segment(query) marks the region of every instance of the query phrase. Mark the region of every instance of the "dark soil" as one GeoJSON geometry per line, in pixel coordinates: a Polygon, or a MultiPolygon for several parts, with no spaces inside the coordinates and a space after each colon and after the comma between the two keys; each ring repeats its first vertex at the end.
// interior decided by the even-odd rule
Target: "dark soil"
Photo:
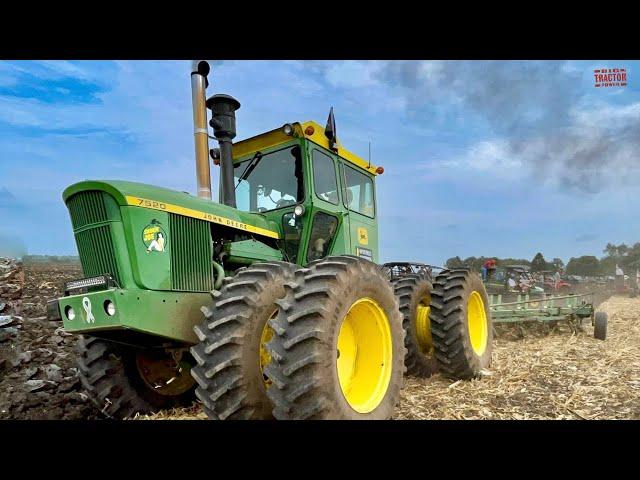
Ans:
{"type": "Polygon", "coordinates": [[[62,296],[63,285],[66,281],[83,277],[79,264],[36,263],[24,265],[24,284],[21,298],[7,299],[0,283],[0,302],[8,305],[0,315],[10,314],[13,318],[10,325],[0,325],[0,419],[88,419],[97,417],[95,410],[81,390],[77,374],[74,349],[75,337],[63,331],[61,322],[49,322],[46,317],[46,300],[62,296]]]}

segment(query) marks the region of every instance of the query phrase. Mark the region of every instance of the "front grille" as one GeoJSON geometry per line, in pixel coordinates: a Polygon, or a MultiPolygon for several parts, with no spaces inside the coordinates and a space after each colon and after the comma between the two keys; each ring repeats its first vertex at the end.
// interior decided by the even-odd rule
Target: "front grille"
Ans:
{"type": "Polygon", "coordinates": [[[73,228],[77,229],[86,225],[108,221],[108,216],[103,192],[99,191],[84,191],[74,195],[68,199],[67,204],[71,217],[73,228]]]}
{"type": "Polygon", "coordinates": [[[91,277],[109,273],[120,285],[120,276],[118,271],[111,233],[109,224],[76,233],[76,241],[83,271],[84,277],[91,277]]]}
{"type": "Polygon", "coordinates": [[[212,290],[212,258],[210,228],[208,222],[174,214],[169,214],[171,261],[172,290],[207,292],[212,290]]]}

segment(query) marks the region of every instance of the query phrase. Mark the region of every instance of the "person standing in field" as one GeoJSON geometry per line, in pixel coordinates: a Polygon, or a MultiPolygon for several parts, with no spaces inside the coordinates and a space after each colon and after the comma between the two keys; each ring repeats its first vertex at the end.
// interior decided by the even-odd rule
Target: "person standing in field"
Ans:
{"type": "Polygon", "coordinates": [[[481,273],[483,282],[484,280],[485,282],[488,276],[488,272],[490,269],[494,269],[496,266],[496,260],[492,258],[485,261],[485,262],[481,268],[481,273]]]}
{"type": "Polygon", "coordinates": [[[554,277],[554,290],[556,291],[559,289],[559,285],[561,280],[561,272],[559,268],[555,273],[553,279],[554,277]]]}

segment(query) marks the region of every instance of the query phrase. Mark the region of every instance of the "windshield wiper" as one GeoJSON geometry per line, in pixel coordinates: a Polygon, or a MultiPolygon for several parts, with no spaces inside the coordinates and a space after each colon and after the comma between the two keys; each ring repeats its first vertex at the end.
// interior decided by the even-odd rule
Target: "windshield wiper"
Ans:
{"type": "Polygon", "coordinates": [[[259,151],[257,151],[250,161],[249,163],[240,176],[237,183],[235,188],[237,189],[238,185],[250,175],[259,162],[263,158],[263,154],[259,151]]]}

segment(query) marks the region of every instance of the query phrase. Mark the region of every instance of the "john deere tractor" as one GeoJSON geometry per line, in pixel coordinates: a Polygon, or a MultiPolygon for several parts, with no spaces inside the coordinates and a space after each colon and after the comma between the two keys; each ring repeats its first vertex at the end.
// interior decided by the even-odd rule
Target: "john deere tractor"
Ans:
{"type": "Polygon", "coordinates": [[[195,393],[210,419],[389,419],[398,400],[406,364],[410,374],[429,375],[436,367],[449,377],[475,377],[490,359],[492,331],[487,296],[479,276],[466,270],[443,271],[432,280],[430,272],[408,273],[390,279],[378,265],[378,238],[375,179],[383,170],[345,149],[338,140],[332,110],[325,128],[315,122],[291,123],[234,144],[238,101],[226,95],[205,96],[210,65],[204,61],[194,61],[191,74],[198,195],[127,181],[90,180],[73,184],[64,191],[85,278],[66,283],[64,296],[49,303],[50,318],[61,319],[67,331],[78,334],[78,359],[81,382],[92,400],[106,416],[121,418],[191,402],[195,393]],[[219,202],[211,201],[210,158],[220,169],[219,202]],[[220,147],[209,149],[208,110],[212,110],[209,124],[220,147]]]}

